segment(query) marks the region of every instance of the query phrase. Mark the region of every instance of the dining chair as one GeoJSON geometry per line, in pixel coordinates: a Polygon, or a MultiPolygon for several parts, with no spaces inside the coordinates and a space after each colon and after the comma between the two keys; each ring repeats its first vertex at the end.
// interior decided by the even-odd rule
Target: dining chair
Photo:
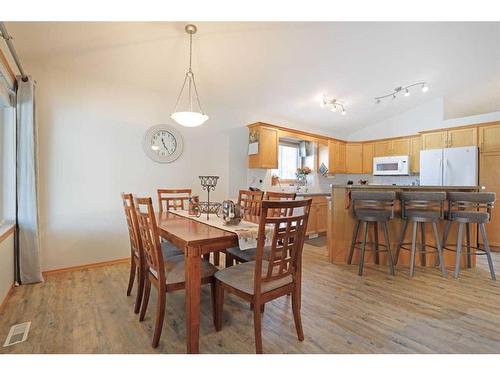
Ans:
{"type": "MultiPolygon", "coordinates": [[[[226,249],[226,259],[227,261],[229,257],[229,263],[226,261],[226,267],[232,266],[234,262],[238,263],[242,263],[252,261],[256,259],[256,248],[252,249],[241,250],[239,247],[234,247],[232,248],[226,249]]],[[[282,201],[295,200],[296,198],[296,193],[274,192],[266,192],[264,195],[264,200],[282,201]]],[[[270,215],[275,217],[286,216],[291,216],[293,213],[293,208],[285,208],[283,209],[275,209],[269,212],[270,215]]]]}
{"type": "Polygon", "coordinates": [[[253,305],[256,353],[262,353],[261,316],[262,312],[261,307],[272,300],[291,293],[294,321],[299,341],[304,341],[304,336],[300,312],[301,276],[301,262],[306,228],[312,200],[305,199],[292,201],[276,201],[266,200],[262,202],[262,211],[260,216],[257,255],[255,261],[243,263],[220,270],[215,274],[216,284],[216,306],[215,321],[216,331],[220,331],[222,327],[224,296],[225,291],[236,295],[253,305]],[[296,209],[301,208],[301,213],[278,217],[272,216],[271,212],[276,209],[287,209],[289,208],[296,209]],[[266,230],[269,226],[273,234],[268,234],[270,241],[266,247],[266,230]]]}
{"type": "MultiPolygon", "coordinates": [[[[140,321],[143,321],[147,310],[151,289],[151,285],[154,285],[158,293],[155,325],[152,343],[153,349],[158,346],[162,330],[166,304],[166,293],[178,290],[185,289],[185,260],[184,256],[177,256],[165,260],[161,250],[161,244],[155,215],[151,198],[135,198],[135,202],[139,232],[139,237],[142,244],[143,253],[143,257],[145,265],[144,270],[144,295],[140,313],[140,321]]],[[[212,302],[213,313],[215,322],[215,291],[214,274],[218,269],[202,258],[200,267],[201,279],[201,284],[211,284],[212,302]]]]}
{"type": "Polygon", "coordinates": [[[134,310],[135,314],[139,313],[144,287],[144,279],[141,265],[144,263],[141,259],[142,253],[140,241],[138,237],[137,224],[137,216],[133,199],[133,195],[129,193],[121,193],[128,228],[131,254],[131,263],[128,286],[127,289],[127,296],[130,296],[136,276],[137,274],[138,286],[134,310]]]}
{"type": "Polygon", "coordinates": [[[188,188],[183,188],[179,189],[157,189],[158,202],[159,206],[159,212],[171,210],[178,210],[176,209],[186,210],[188,209],[189,199],[192,193],[192,189],[188,188]]]}

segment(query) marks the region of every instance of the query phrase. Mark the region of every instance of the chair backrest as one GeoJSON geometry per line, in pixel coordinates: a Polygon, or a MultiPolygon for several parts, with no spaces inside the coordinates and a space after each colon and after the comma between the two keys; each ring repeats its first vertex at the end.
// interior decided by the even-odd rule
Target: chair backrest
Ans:
{"type": "Polygon", "coordinates": [[[187,188],[183,188],[181,189],[158,189],[157,192],[159,207],[160,212],[171,210],[178,210],[176,209],[186,210],[188,206],[190,197],[193,189],[187,188]]]}
{"type": "Polygon", "coordinates": [[[365,190],[357,191],[352,190],[351,195],[353,214],[356,215],[356,209],[366,209],[387,210],[391,210],[391,218],[395,217],[394,216],[394,202],[396,198],[396,193],[393,191],[375,191],[365,190]]]}
{"type": "Polygon", "coordinates": [[[306,229],[312,200],[310,199],[287,201],[278,201],[266,200],[262,202],[262,211],[260,215],[258,240],[256,254],[256,262],[254,278],[254,288],[256,295],[261,293],[262,288],[262,284],[272,282],[287,277],[292,276],[292,280],[297,280],[297,274],[300,270],[301,261],[306,229]],[[297,212],[299,208],[302,213],[298,214],[276,217],[270,214],[275,210],[286,210],[290,208],[297,212]],[[266,231],[271,242],[266,245],[266,231]],[[264,260],[264,247],[269,249],[264,260]],[[262,267],[264,261],[268,262],[265,268],[262,267]]]}
{"type": "Polygon", "coordinates": [[[142,245],[146,269],[158,279],[162,286],[165,282],[165,273],[163,256],[161,249],[161,244],[156,219],[151,198],[147,197],[148,198],[135,198],[135,202],[138,224],[138,230],[142,245]]]}
{"type": "Polygon", "coordinates": [[[496,194],[493,192],[448,192],[449,210],[449,215],[453,211],[486,211],[491,218],[491,210],[494,206],[494,203],[496,199],[496,194]]]}
{"type": "Polygon", "coordinates": [[[446,200],[446,192],[400,192],[401,208],[401,215],[403,219],[407,219],[406,212],[408,209],[415,210],[430,211],[434,211],[439,212],[439,217],[442,219],[444,216],[444,203],[446,200]]]}
{"type": "Polygon", "coordinates": [[[132,193],[122,193],[121,195],[125,213],[128,228],[130,244],[131,248],[131,257],[135,257],[137,259],[141,259],[141,242],[139,236],[138,228],[137,215],[135,209],[134,201],[132,193]]]}
{"type": "Polygon", "coordinates": [[[247,215],[258,216],[260,215],[261,207],[261,203],[263,199],[264,192],[260,191],[240,190],[238,197],[238,204],[243,209],[243,214],[247,215]]]}
{"type": "MultiPolygon", "coordinates": [[[[295,200],[296,198],[296,193],[278,192],[266,192],[264,195],[264,200],[284,201],[295,200]]],[[[293,208],[286,208],[284,209],[276,209],[272,211],[271,212],[271,216],[277,216],[275,217],[284,216],[291,216],[293,213],[293,208]]]]}

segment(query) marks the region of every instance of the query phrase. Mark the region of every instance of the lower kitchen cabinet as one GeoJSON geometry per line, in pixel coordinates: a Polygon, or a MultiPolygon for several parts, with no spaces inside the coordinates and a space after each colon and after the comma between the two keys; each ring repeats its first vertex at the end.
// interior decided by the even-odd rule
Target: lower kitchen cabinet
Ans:
{"type": "Polygon", "coordinates": [[[326,196],[313,196],[312,201],[306,233],[306,235],[325,233],[327,230],[327,218],[328,220],[327,211],[327,203],[326,196]]]}
{"type": "MultiPolygon", "coordinates": [[[[496,192],[497,200],[500,199],[500,175],[498,172],[498,167],[500,164],[500,152],[491,152],[485,153],[481,152],[480,157],[480,185],[485,187],[485,191],[490,192],[496,192]]],[[[500,251],[500,212],[495,212],[500,209],[497,207],[492,209],[491,221],[485,226],[489,243],[492,246],[496,247],[495,251],[500,251]]],[[[478,238],[482,244],[482,239],[480,235],[478,238]]]]}

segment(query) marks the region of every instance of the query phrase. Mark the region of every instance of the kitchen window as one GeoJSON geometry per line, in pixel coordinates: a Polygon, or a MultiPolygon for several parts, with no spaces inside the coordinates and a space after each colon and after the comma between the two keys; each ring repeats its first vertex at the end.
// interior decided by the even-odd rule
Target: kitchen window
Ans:
{"type": "Polygon", "coordinates": [[[296,175],[297,170],[301,165],[301,159],[300,155],[299,144],[297,143],[280,142],[278,148],[278,169],[273,171],[274,174],[278,176],[282,180],[296,180],[296,175]]]}
{"type": "Polygon", "coordinates": [[[14,220],[15,210],[15,122],[15,112],[14,108],[5,106],[0,103],[0,226],[4,223],[14,220]]]}

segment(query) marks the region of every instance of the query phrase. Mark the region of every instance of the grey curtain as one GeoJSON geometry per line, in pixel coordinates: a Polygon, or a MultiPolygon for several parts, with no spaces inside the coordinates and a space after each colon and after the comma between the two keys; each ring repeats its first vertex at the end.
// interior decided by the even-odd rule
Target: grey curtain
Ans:
{"type": "Polygon", "coordinates": [[[17,170],[16,174],[17,186],[17,217],[18,233],[17,250],[20,281],[25,284],[43,281],[41,270],[39,253],[40,249],[39,229],[37,165],[37,128],[35,108],[35,84],[31,77],[25,82],[18,76],[17,81],[18,86],[17,95],[17,170]]]}

